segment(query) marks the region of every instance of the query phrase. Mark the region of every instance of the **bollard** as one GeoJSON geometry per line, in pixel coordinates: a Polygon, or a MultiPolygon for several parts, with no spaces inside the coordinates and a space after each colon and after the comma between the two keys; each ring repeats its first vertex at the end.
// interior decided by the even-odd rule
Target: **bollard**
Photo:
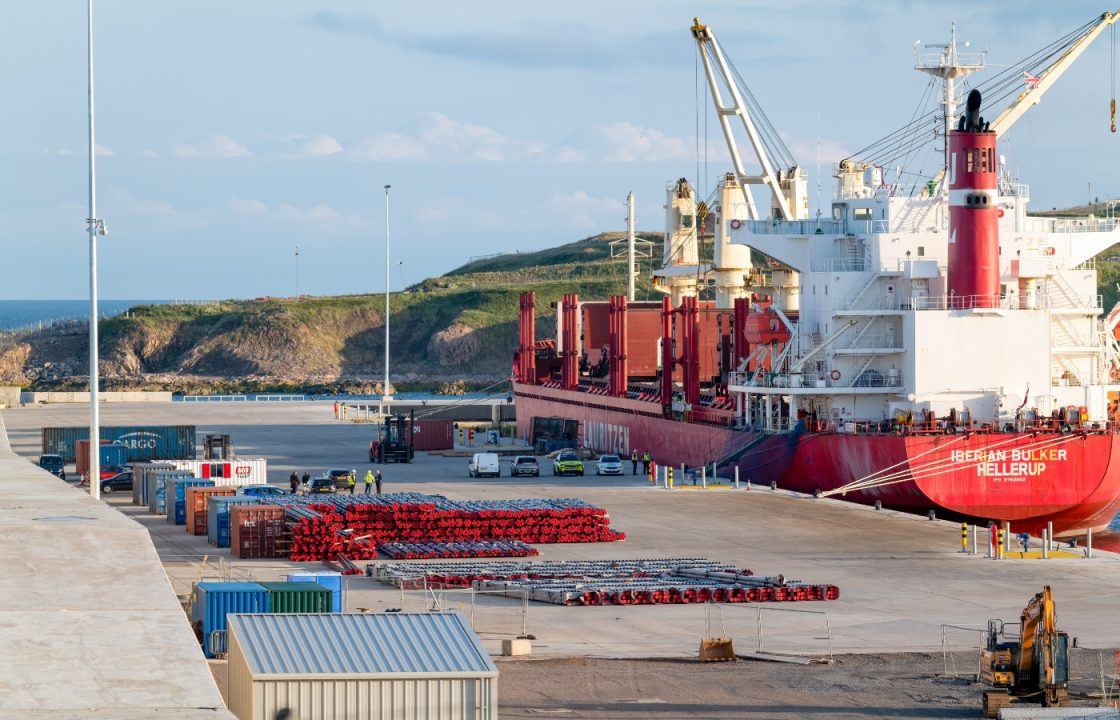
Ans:
{"type": "Polygon", "coordinates": [[[734,485],[737,490],[740,486],[739,473],[739,467],[737,464],[734,468],[734,485]]]}
{"type": "Polygon", "coordinates": [[[976,525],[972,525],[972,550],[971,555],[978,555],[978,539],[979,529],[976,525]]]}
{"type": "Polygon", "coordinates": [[[1087,528],[1085,554],[1086,557],[1091,559],[1093,557],[1092,550],[1092,528],[1087,528]]]}
{"type": "Polygon", "coordinates": [[[706,489],[707,469],[706,465],[702,465],[700,469],[701,471],[701,485],[702,489],[706,489]]]}
{"type": "Polygon", "coordinates": [[[1042,545],[1042,559],[1049,559],[1050,541],[1049,530],[1044,528],[1043,532],[1042,545]]]}
{"type": "Polygon", "coordinates": [[[1052,521],[1048,521],[1047,524],[1048,548],[1050,550],[1056,549],[1054,542],[1053,524],[1052,521]]]}
{"type": "Polygon", "coordinates": [[[1001,526],[998,530],[998,540],[996,550],[996,559],[1002,558],[1005,551],[1005,529],[1001,526]]]}
{"type": "Polygon", "coordinates": [[[968,553],[968,528],[967,524],[962,522],[961,525],[961,553],[966,554],[968,553]]]}
{"type": "Polygon", "coordinates": [[[713,482],[718,482],[718,470],[717,463],[713,461],[712,466],[712,476],[713,482]]]}
{"type": "Polygon", "coordinates": [[[1011,525],[1009,521],[1004,521],[1003,528],[1003,532],[1001,545],[1003,554],[1011,551],[1011,525]]]}
{"type": "Polygon", "coordinates": [[[674,487],[673,467],[667,467],[667,486],[671,491],[674,487]]]}

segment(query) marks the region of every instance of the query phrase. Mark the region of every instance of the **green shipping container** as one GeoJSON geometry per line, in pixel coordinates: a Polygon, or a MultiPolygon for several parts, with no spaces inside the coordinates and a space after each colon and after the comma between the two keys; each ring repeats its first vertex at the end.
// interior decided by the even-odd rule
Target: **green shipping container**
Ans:
{"type": "Polygon", "coordinates": [[[264,587],[269,593],[269,611],[275,613],[330,613],[332,609],[332,595],[329,589],[314,583],[292,582],[262,582],[258,584],[264,587]]]}

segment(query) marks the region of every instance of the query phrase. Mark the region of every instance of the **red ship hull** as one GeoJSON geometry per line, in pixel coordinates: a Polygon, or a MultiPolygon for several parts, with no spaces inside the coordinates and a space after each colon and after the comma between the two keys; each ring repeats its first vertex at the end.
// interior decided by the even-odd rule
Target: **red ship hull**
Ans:
{"type": "Polygon", "coordinates": [[[1120,437],[1112,434],[1060,435],[1047,434],[895,435],[792,432],[772,434],[733,430],[722,425],[681,422],[662,418],[659,404],[514,383],[519,436],[528,438],[533,417],[557,417],[580,420],[580,441],[585,447],[629,456],[630,450],[649,451],[657,464],[696,466],[717,461],[721,475],[729,475],[738,464],[741,479],[807,493],[833,490],[879,473],[898,477],[898,481],[840,495],[841,499],[924,514],[933,509],[940,516],[980,522],[1010,520],[1013,531],[1038,534],[1052,521],[1055,533],[1067,535],[1108,526],[1120,508],[1120,437]]]}

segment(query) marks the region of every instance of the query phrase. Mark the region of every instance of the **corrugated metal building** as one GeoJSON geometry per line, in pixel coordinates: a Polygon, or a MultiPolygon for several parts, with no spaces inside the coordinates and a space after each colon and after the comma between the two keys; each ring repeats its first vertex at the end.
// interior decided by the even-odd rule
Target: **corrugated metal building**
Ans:
{"type": "Polygon", "coordinates": [[[229,615],[228,707],[240,720],[273,720],[280,709],[288,708],[298,720],[341,718],[412,720],[497,720],[498,670],[467,621],[458,613],[443,613],[229,615]]]}

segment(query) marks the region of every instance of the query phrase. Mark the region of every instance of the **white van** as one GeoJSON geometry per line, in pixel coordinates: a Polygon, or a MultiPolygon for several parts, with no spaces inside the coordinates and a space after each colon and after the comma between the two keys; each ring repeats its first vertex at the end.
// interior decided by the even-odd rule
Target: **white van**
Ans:
{"type": "Polygon", "coordinates": [[[468,469],[470,477],[500,477],[500,471],[499,456],[495,453],[475,453],[469,462],[468,469]]]}

